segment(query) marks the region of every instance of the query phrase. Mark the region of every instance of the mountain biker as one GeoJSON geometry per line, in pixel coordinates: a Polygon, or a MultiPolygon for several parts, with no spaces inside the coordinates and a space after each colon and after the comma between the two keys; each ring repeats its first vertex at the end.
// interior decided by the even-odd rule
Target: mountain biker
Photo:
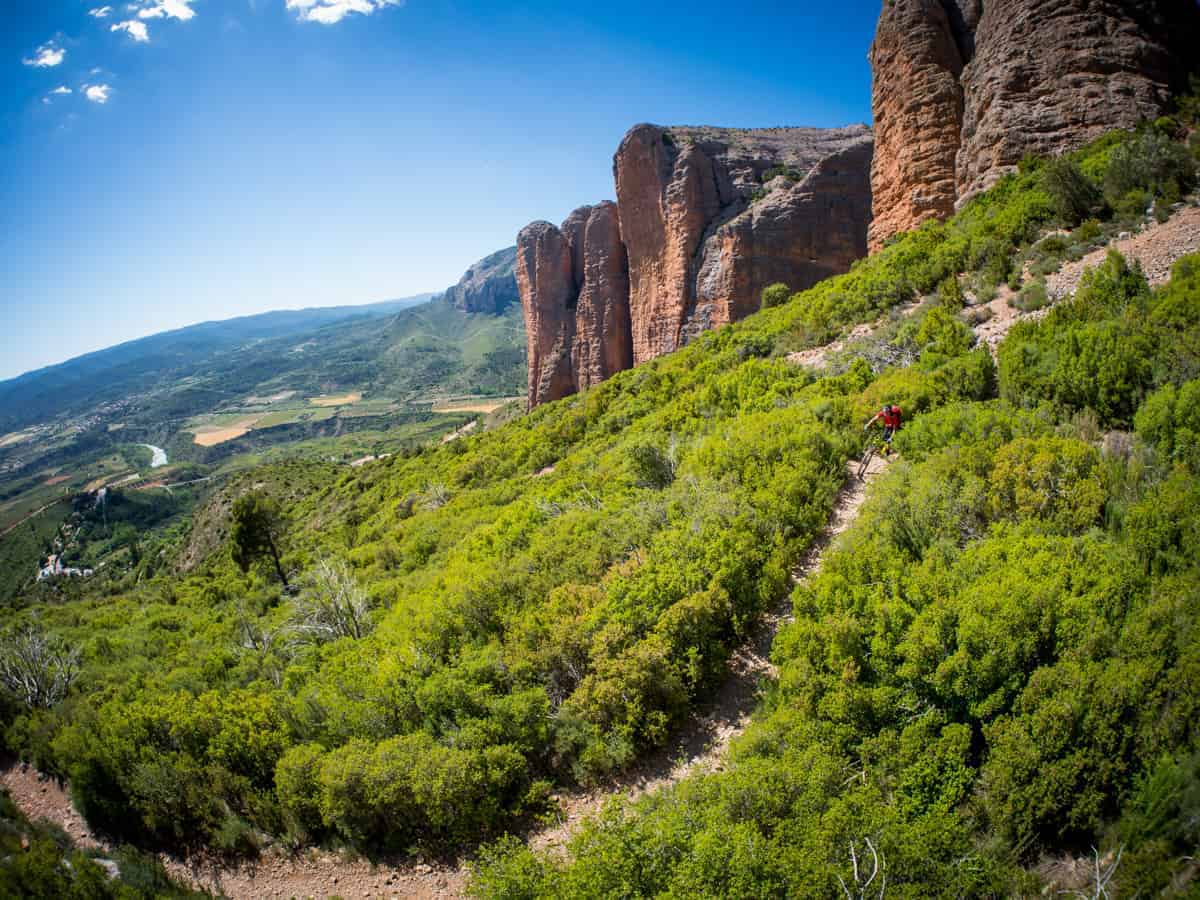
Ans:
{"type": "Polygon", "coordinates": [[[890,453],[892,439],[901,426],[903,414],[899,406],[892,404],[884,404],[881,410],[872,417],[864,426],[864,431],[868,430],[876,421],[882,420],[884,447],[885,454],[890,453]]]}

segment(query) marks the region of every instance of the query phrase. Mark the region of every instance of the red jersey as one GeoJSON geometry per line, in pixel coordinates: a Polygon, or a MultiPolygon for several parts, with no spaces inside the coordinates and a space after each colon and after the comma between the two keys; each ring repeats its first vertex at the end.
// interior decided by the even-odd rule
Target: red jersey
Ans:
{"type": "Polygon", "coordinates": [[[888,428],[896,429],[900,426],[902,417],[902,410],[896,406],[892,406],[889,411],[881,413],[884,426],[888,428]]]}

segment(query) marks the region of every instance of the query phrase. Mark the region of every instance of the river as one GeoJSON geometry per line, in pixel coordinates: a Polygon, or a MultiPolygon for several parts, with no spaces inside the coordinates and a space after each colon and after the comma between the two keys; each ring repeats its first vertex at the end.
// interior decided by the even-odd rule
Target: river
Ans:
{"type": "Polygon", "coordinates": [[[151,468],[156,468],[164,466],[168,464],[168,458],[165,450],[155,446],[147,444],[141,444],[152,451],[152,455],[151,468]]]}

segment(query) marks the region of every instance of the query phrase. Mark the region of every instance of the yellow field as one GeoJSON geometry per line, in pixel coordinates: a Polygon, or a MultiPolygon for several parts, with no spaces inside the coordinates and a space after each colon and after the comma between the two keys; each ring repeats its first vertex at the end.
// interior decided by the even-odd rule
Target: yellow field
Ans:
{"type": "Polygon", "coordinates": [[[346,394],[338,396],[330,396],[322,395],[317,397],[309,398],[309,403],[316,406],[323,407],[331,407],[354,404],[362,400],[362,392],[351,392],[346,394]]]}
{"type": "Polygon", "coordinates": [[[519,398],[496,398],[492,399],[483,399],[456,401],[451,401],[435,404],[430,411],[436,413],[444,413],[465,412],[490,413],[519,398]]]}
{"type": "Polygon", "coordinates": [[[210,447],[240,437],[249,432],[262,416],[249,416],[223,427],[211,426],[201,426],[193,431],[193,442],[199,446],[210,447]]]}

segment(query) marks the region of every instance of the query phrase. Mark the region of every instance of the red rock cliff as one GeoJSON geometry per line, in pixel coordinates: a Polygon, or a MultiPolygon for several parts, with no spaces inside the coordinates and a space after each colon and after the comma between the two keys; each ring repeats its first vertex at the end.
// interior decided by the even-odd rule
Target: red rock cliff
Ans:
{"type": "Polygon", "coordinates": [[[615,204],[606,202],[593,207],[582,207],[571,214],[559,229],[548,222],[536,222],[522,230],[517,241],[517,282],[524,312],[527,336],[529,376],[528,407],[556,400],[597,383],[632,365],[627,264],[615,204]]]}
{"type": "Polygon", "coordinates": [[[706,128],[666,128],[639,124],[626,135],[613,159],[621,233],[628,252],[634,364],[675,350],[700,331],[736,320],[756,309],[763,286],[779,280],[798,290],[831,273],[844,271],[865,252],[865,228],[870,215],[869,164],[872,131],[865,126],[837,129],[786,128],[745,130],[706,128]],[[838,164],[817,172],[823,159],[838,158],[838,164]]]}
{"type": "Polygon", "coordinates": [[[886,0],[870,54],[874,77],[873,102],[877,145],[872,175],[875,217],[869,234],[872,251],[893,234],[909,230],[928,218],[945,218],[957,207],[1013,169],[1026,153],[1050,154],[1075,149],[1110,129],[1134,126],[1140,119],[1160,115],[1194,54],[1200,11],[1192,0],[886,0]]]}
{"type": "Polygon", "coordinates": [[[593,385],[632,365],[675,350],[703,331],[737,320],[758,309],[763,287],[781,281],[798,291],[841,271],[866,254],[871,205],[870,186],[871,130],[865,126],[829,130],[797,128],[745,130],[638,125],[625,136],[613,160],[618,202],[578,209],[558,228],[543,222],[528,226],[518,239],[517,278],[528,330],[531,407],[593,385]]]}

